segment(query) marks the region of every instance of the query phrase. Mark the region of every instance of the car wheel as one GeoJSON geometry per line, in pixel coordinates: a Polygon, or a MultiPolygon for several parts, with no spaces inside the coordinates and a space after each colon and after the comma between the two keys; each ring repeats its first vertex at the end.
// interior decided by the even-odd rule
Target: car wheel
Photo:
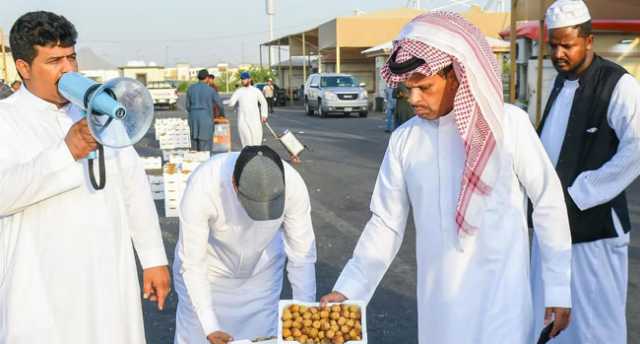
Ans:
{"type": "Polygon", "coordinates": [[[359,117],[364,118],[366,118],[368,115],[368,111],[363,111],[365,112],[361,112],[359,113],[359,117]]]}
{"type": "Polygon", "coordinates": [[[321,118],[323,118],[327,117],[327,113],[323,110],[321,99],[318,99],[318,113],[321,118]]]}

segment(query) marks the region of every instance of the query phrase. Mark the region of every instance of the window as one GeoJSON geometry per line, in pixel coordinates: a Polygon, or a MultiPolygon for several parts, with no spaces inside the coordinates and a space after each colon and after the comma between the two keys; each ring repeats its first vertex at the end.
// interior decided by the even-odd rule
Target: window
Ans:
{"type": "Polygon", "coordinates": [[[357,81],[353,77],[349,76],[333,76],[331,77],[323,77],[321,81],[321,87],[357,87],[358,85],[357,81]]]}

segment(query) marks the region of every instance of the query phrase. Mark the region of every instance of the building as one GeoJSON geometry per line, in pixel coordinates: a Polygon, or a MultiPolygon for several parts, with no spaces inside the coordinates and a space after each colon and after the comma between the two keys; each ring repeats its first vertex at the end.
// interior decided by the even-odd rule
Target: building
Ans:
{"type": "Polygon", "coordinates": [[[162,66],[158,66],[153,63],[146,64],[140,61],[130,61],[127,66],[118,67],[121,77],[126,77],[138,80],[146,86],[148,82],[161,81],[165,81],[165,68],[162,66]]]}
{"type": "MultiPolygon", "coordinates": [[[[277,61],[269,61],[269,65],[277,67],[279,77],[285,76],[284,70],[293,70],[293,63],[296,57],[303,57],[302,73],[303,79],[307,79],[311,67],[307,62],[309,56],[317,56],[317,68],[319,72],[328,72],[347,73],[351,74],[365,84],[369,92],[378,94],[379,90],[384,87],[377,75],[377,70],[380,66],[381,58],[375,58],[380,55],[361,54],[363,51],[389,42],[397,36],[404,25],[424,11],[410,8],[401,8],[390,10],[367,13],[357,12],[350,16],[338,17],[321,24],[316,27],[300,32],[287,35],[262,44],[261,46],[276,47],[278,52],[277,61]],[[283,63],[281,51],[283,47],[288,51],[286,59],[292,63],[288,65],[283,63]]],[[[473,6],[467,11],[460,14],[477,25],[485,35],[494,38],[499,38],[498,34],[509,22],[509,13],[499,12],[486,12],[477,6],[473,6]]],[[[292,87],[299,87],[292,81],[288,90],[292,91],[292,87]]],[[[279,80],[280,84],[289,85],[288,80],[279,80]]]]}

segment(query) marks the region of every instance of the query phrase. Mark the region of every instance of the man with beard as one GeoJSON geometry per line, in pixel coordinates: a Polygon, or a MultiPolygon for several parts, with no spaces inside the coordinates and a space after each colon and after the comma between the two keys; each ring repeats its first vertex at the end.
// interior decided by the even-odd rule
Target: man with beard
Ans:
{"type": "MultiPolygon", "coordinates": [[[[637,81],[620,66],[594,53],[589,10],[583,0],[557,0],[546,12],[551,58],[558,73],[538,131],[545,148],[562,182],[572,235],[572,298],[573,302],[572,323],[553,343],[627,343],[625,310],[628,278],[628,254],[630,219],[624,190],[640,175],[640,88],[637,81]]],[[[536,330],[543,327],[542,299],[545,295],[539,284],[540,270],[539,240],[534,238],[532,272],[536,310],[536,330]]]]}

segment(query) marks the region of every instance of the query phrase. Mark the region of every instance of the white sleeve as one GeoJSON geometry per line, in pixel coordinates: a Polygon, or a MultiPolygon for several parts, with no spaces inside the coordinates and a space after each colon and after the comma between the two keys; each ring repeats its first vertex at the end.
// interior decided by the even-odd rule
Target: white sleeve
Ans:
{"type": "Polygon", "coordinates": [[[610,201],[626,189],[640,174],[640,123],[640,85],[631,75],[625,74],[618,82],[613,92],[608,110],[608,123],[615,132],[619,140],[619,144],[616,154],[607,162],[596,170],[586,171],[580,173],[568,190],[571,197],[580,210],[585,210],[610,201]]]}
{"type": "Polygon", "coordinates": [[[239,99],[239,90],[236,90],[232,95],[230,99],[225,101],[223,101],[223,104],[227,105],[232,108],[235,107],[239,99]]]}
{"type": "Polygon", "coordinates": [[[343,270],[333,289],[341,293],[350,299],[369,302],[381,280],[397,254],[403,239],[410,205],[406,188],[403,171],[396,142],[396,135],[393,134],[381,166],[373,193],[370,208],[373,215],[366,225],[354,251],[353,255],[343,270]]]}
{"type": "Polygon", "coordinates": [[[294,169],[286,166],[292,170],[288,177],[286,188],[287,188],[286,210],[284,216],[283,230],[284,234],[284,248],[288,259],[287,266],[288,278],[292,286],[293,298],[300,301],[312,302],[316,300],[316,287],[315,264],[317,259],[315,237],[312,224],[309,194],[303,180],[294,169]]]}
{"type": "Polygon", "coordinates": [[[564,196],[560,180],[526,114],[522,113],[508,114],[514,123],[513,127],[515,140],[514,169],[519,181],[524,188],[533,205],[533,224],[540,246],[542,262],[542,275],[546,307],[571,307],[571,236],[564,196]]]}
{"type": "MultiPolygon", "coordinates": [[[[19,212],[26,208],[42,201],[82,186],[84,182],[84,175],[82,163],[75,161],[63,139],[58,144],[43,151],[32,160],[22,163],[16,163],[14,154],[21,154],[17,151],[11,151],[11,146],[0,142],[0,189],[2,193],[0,200],[0,217],[9,216],[19,212]]],[[[12,134],[0,130],[3,139],[10,138],[12,134]]]]}
{"type": "Polygon", "coordinates": [[[262,92],[261,93],[258,89],[256,93],[258,96],[258,101],[260,105],[261,118],[264,119],[268,118],[268,103],[262,92]]]}
{"type": "Polygon", "coordinates": [[[149,183],[141,160],[137,153],[133,147],[128,147],[118,152],[123,167],[123,180],[127,218],[132,240],[143,269],[158,266],[168,265],[156,208],[153,200],[149,183]]]}
{"type": "Polygon", "coordinates": [[[208,191],[212,186],[206,174],[212,172],[207,164],[202,164],[191,176],[180,204],[180,223],[179,240],[176,252],[182,263],[179,273],[182,275],[190,301],[193,306],[203,330],[205,337],[214,332],[222,330],[214,310],[207,274],[207,255],[209,232],[209,220],[217,218],[217,213],[208,191]]]}

